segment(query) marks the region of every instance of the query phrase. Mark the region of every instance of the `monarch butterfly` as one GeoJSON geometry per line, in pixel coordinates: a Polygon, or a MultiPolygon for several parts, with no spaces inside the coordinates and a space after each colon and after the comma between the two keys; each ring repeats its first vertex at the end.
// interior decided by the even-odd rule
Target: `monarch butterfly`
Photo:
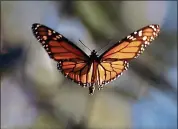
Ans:
{"type": "Polygon", "coordinates": [[[98,90],[102,89],[104,85],[114,80],[121,75],[124,71],[128,69],[130,60],[139,56],[150,43],[152,41],[157,37],[160,31],[160,27],[156,24],[152,24],[142,28],[132,33],[120,41],[119,41],[114,45],[98,57],[96,50],[92,51],[90,56],[89,56],[73,43],[66,38],[62,35],[50,28],[38,23],[34,23],[32,26],[32,30],[34,35],[37,39],[40,42],[51,58],[58,62],[57,67],[64,75],[73,81],[77,83],[83,87],[89,87],[89,94],[93,94],[95,89],[95,85],[98,85],[98,90]]]}

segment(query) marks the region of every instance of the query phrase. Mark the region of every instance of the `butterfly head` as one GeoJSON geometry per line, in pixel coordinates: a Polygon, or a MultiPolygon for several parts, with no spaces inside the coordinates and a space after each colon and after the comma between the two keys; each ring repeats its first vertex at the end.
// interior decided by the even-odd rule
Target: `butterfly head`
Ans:
{"type": "Polygon", "coordinates": [[[97,55],[97,53],[94,49],[91,53],[91,55],[97,55]]]}
{"type": "Polygon", "coordinates": [[[97,53],[94,49],[91,53],[90,57],[93,58],[94,58],[98,57],[97,53]]]}

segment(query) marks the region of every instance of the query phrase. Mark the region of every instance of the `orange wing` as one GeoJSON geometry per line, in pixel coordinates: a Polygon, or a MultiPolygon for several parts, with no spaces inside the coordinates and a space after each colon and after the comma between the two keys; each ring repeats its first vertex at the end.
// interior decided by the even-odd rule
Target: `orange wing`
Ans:
{"type": "Polygon", "coordinates": [[[32,29],[35,36],[38,40],[43,46],[51,58],[58,62],[57,66],[60,71],[67,77],[79,84],[86,87],[87,83],[91,83],[91,79],[90,79],[92,75],[91,66],[91,64],[89,64],[89,58],[83,51],[70,41],[65,38],[65,37],[51,29],[43,25],[35,23],[35,24],[32,25],[32,29]]]}
{"type": "Polygon", "coordinates": [[[103,61],[106,60],[110,59],[121,60],[129,60],[138,57],[151,42],[152,41],[157,37],[160,31],[159,25],[149,25],[139,30],[134,32],[119,42],[117,43],[107,51],[100,56],[103,61]]]}
{"type": "Polygon", "coordinates": [[[98,83],[101,87],[104,84],[109,82],[117,77],[123,73],[129,66],[128,61],[139,56],[150,43],[152,41],[157,37],[160,31],[159,25],[149,25],[139,30],[134,32],[119,42],[117,43],[108,50],[101,55],[100,58],[101,63],[99,64],[98,69],[98,83]]]}
{"type": "Polygon", "coordinates": [[[122,61],[123,60],[119,61],[105,61],[101,62],[98,66],[97,73],[97,80],[98,84],[100,87],[100,88],[104,85],[108,83],[113,80],[114,80],[121,75],[124,70],[127,70],[128,66],[128,62],[126,61],[122,61]]]}
{"type": "Polygon", "coordinates": [[[53,30],[52,29],[40,24],[35,23],[35,24],[32,25],[32,30],[34,35],[37,39],[42,45],[45,49],[46,50],[50,57],[57,61],[66,60],[74,60],[83,61],[87,61],[89,57],[78,47],[73,43],[67,39],[62,35],[53,30]]]}
{"type": "Polygon", "coordinates": [[[89,64],[88,62],[88,64],[85,62],[79,63],[81,62],[67,61],[62,61],[58,63],[58,69],[61,70],[64,75],[73,81],[84,87],[89,86],[91,85],[89,84],[93,84],[92,76],[93,72],[93,64],[89,64]]]}

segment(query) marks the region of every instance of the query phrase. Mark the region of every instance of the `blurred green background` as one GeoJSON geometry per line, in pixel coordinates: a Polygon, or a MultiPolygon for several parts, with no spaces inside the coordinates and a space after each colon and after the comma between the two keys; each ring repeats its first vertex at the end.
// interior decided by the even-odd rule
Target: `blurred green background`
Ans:
{"type": "Polygon", "coordinates": [[[1,129],[7,129],[80,129],[162,129],[177,129],[177,5],[177,1],[77,1],[67,0],[65,1],[1,1],[1,58],[0,62],[1,70],[1,129]],[[88,89],[81,87],[65,78],[56,68],[56,62],[50,59],[45,51],[32,34],[31,27],[32,23],[40,23],[50,27],[62,34],[89,54],[91,53],[78,40],[80,39],[83,43],[91,49],[98,50],[110,42],[110,44],[100,52],[100,54],[116,42],[133,32],[149,24],[159,24],[161,28],[160,36],[148,47],[141,56],[130,63],[130,67],[121,77],[105,86],[103,90],[95,92],[93,96],[88,96],[88,89]]]}

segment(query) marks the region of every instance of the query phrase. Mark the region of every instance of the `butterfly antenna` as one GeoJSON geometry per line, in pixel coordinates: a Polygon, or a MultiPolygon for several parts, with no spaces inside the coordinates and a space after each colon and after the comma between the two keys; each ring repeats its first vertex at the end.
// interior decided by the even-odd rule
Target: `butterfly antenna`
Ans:
{"type": "Polygon", "coordinates": [[[106,47],[110,44],[112,40],[110,42],[102,48],[97,51],[98,52],[105,48],[106,47]]]}
{"type": "Polygon", "coordinates": [[[91,51],[92,51],[92,50],[88,48],[85,44],[84,45],[80,39],[79,40],[85,47],[91,51]]]}

